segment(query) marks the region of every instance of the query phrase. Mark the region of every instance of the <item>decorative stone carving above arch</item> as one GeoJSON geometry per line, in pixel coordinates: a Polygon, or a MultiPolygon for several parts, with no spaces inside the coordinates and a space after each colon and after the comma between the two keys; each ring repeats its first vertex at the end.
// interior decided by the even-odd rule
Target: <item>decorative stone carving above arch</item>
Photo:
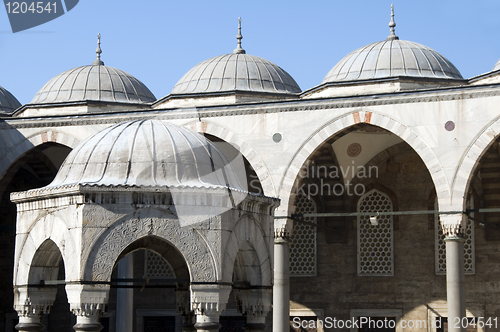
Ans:
{"type": "Polygon", "coordinates": [[[118,219],[101,233],[95,235],[90,248],[83,273],[84,280],[103,281],[109,281],[114,267],[120,255],[130,244],[147,236],[155,236],[168,242],[178,249],[185,259],[190,271],[192,281],[216,281],[217,273],[213,258],[210,253],[210,249],[205,246],[196,230],[191,227],[180,227],[179,222],[173,214],[155,209],[144,209],[118,219]]]}

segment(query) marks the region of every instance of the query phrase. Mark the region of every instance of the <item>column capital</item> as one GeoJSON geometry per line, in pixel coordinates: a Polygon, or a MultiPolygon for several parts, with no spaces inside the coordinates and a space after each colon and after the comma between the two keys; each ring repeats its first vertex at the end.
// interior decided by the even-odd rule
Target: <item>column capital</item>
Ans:
{"type": "Polygon", "coordinates": [[[211,316],[218,317],[223,310],[225,310],[231,290],[231,286],[227,285],[221,285],[215,284],[211,285],[203,284],[197,285],[195,284],[190,286],[191,292],[191,308],[197,316],[211,316]]]}
{"type": "Polygon", "coordinates": [[[452,239],[456,238],[459,239],[464,237],[464,231],[465,231],[468,219],[466,214],[462,213],[460,214],[439,214],[439,219],[442,229],[446,239],[445,240],[449,238],[452,239]]]}
{"type": "Polygon", "coordinates": [[[247,317],[247,323],[265,323],[265,318],[271,309],[271,299],[272,293],[270,289],[239,289],[232,292],[234,292],[238,309],[239,312],[247,317]],[[262,322],[258,317],[259,318],[263,318],[262,322]],[[257,322],[256,320],[252,318],[257,318],[257,322]]]}

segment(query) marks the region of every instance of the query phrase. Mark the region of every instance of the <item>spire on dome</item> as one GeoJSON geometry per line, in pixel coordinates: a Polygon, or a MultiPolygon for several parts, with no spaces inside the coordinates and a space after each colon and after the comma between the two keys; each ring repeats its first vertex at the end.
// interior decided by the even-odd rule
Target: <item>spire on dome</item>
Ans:
{"type": "Polygon", "coordinates": [[[240,16],[238,20],[239,24],[238,31],[238,36],[237,34],[236,38],[238,41],[237,48],[232,52],[235,54],[244,54],[246,53],[244,49],[242,49],[241,45],[241,41],[243,37],[241,33],[241,18],[240,16]]]}
{"type": "Polygon", "coordinates": [[[396,24],[394,20],[394,6],[395,5],[391,4],[391,20],[389,24],[390,30],[390,34],[387,38],[388,42],[390,40],[398,40],[399,38],[395,33],[395,28],[396,24]]]}
{"type": "Polygon", "coordinates": [[[100,47],[100,41],[101,37],[100,32],[97,36],[98,38],[97,47],[96,51],[97,57],[92,64],[93,65],[97,66],[100,65],[104,65],[104,62],[100,59],[100,55],[102,52],[101,48],[100,47]]]}

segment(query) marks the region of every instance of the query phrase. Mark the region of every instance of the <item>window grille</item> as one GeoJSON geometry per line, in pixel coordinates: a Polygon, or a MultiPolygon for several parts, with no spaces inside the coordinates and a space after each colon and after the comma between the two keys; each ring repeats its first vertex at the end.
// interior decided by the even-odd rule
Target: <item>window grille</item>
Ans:
{"type": "MultiPolygon", "coordinates": [[[[378,225],[372,225],[369,216],[359,216],[357,220],[358,250],[358,275],[363,276],[392,276],[394,272],[393,263],[393,216],[377,216],[378,225]]],[[[391,199],[385,194],[377,190],[372,190],[362,196],[358,203],[358,212],[373,212],[374,217],[377,212],[389,212],[393,211],[393,204],[391,199]]]]}
{"type": "Polygon", "coordinates": [[[145,250],[145,278],[176,278],[173,270],[166,260],[164,260],[161,256],[154,252],[149,250],[145,250]]]}
{"type": "MultiPolygon", "coordinates": [[[[293,276],[316,276],[316,226],[298,222],[294,222],[294,225],[292,241],[290,245],[290,274],[293,276]]],[[[296,213],[317,213],[317,208],[315,202],[302,195],[298,195],[296,203],[296,213]]],[[[303,221],[316,224],[316,217],[306,217],[303,221]]]]}
{"type": "MultiPolygon", "coordinates": [[[[446,244],[444,240],[445,239],[438,215],[435,215],[435,271],[436,275],[446,275],[446,244]]],[[[474,224],[472,220],[468,220],[467,226],[464,233],[464,270],[465,274],[475,274],[475,247],[474,224]]],[[[472,197],[470,203],[470,208],[474,208],[474,202],[472,197]]],[[[435,210],[437,210],[437,198],[435,204],[435,210]]],[[[473,212],[470,216],[474,217],[473,212]]]]}

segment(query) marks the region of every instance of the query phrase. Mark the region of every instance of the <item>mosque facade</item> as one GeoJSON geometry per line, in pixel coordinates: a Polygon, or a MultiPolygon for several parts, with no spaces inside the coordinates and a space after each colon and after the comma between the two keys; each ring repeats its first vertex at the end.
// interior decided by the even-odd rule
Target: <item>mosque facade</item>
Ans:
{"type": "Polygon", "coordinates": [[[30,103],[22,105],[6,89],[0,88],[0,156],[0,175],[2,226],[0,329],[7,331],[246,331],[426,331],[497,331],[499,327],[500,258],[500,61],[490,72],[464,79],[457,68],[440,53],[423,45],[398,38],[392,13],[388,38],[354,50],[338,62],[319,85],[303,91],[287,72],[272,62],[246,53],[242,46],[241,20],[234,52],[203,61],[185,74],[168,95],[158,100],[140,80],[125,72],[103,64],[99,36],[95,62],[59,74],[42,87],[30,103]]]}

